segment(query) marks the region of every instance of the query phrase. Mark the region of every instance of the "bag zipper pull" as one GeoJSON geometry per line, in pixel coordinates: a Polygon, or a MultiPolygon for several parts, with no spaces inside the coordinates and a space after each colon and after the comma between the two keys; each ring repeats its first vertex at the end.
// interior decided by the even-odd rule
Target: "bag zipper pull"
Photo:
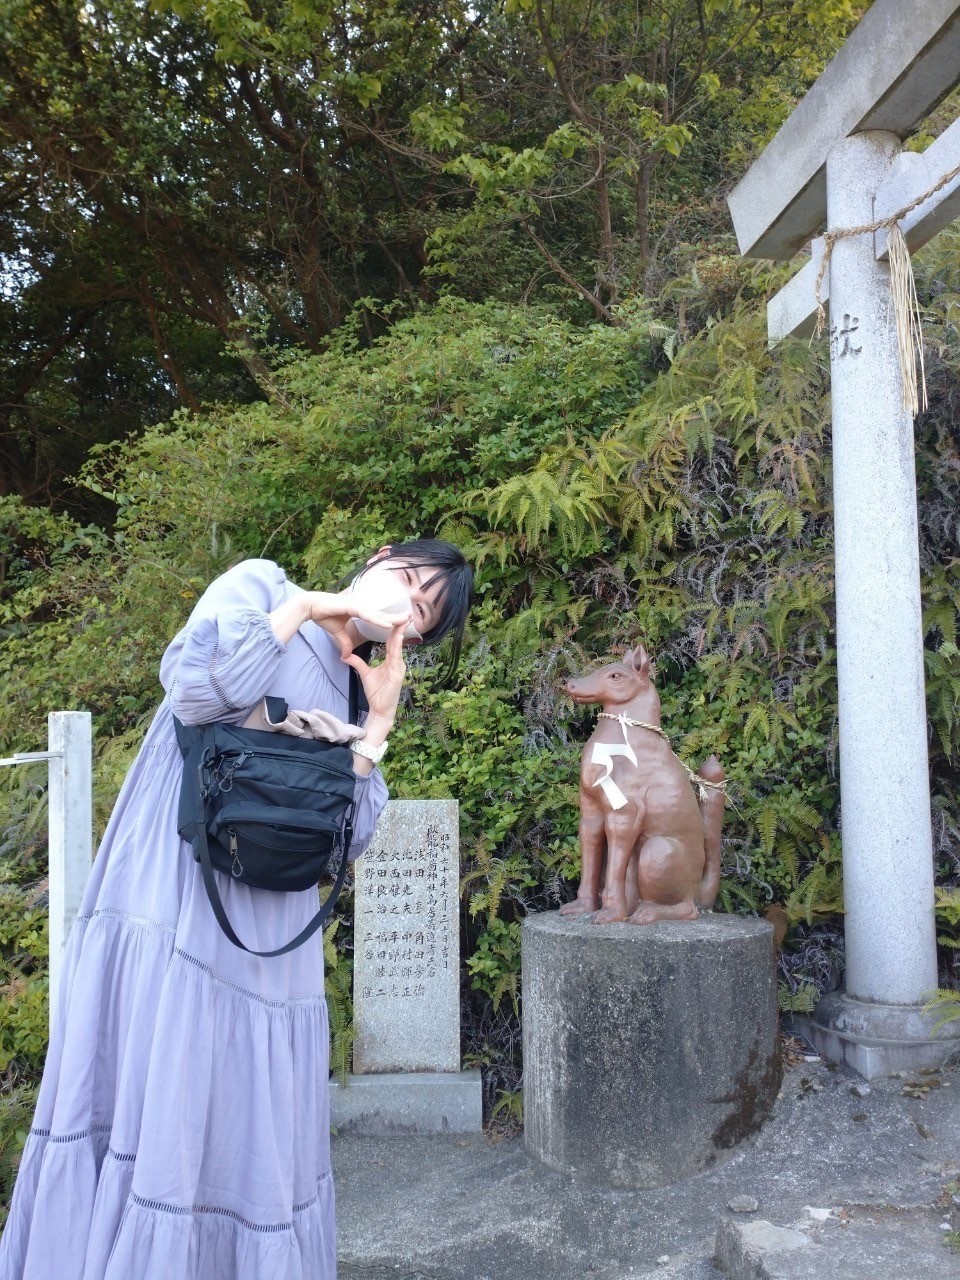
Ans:
{"type": "Polygon", "coordinates": [[[233,829],[228,827],[229,845],[229,851],[233,857],[231,865],[231,873],[234,877],[238,877],[243,874],[243,868],[238,855],[237,832],[233,829]]]}
{"type": "Polygon", "coordinates": [[[250,757],[253,753],[248,750],[243,750],[238,757],[233,760],[228,769],[219,779],[219,789],[220,793],[227,793],[232,790],[234,776],[237,771],[241,769],[246,759],[250,757]]]}

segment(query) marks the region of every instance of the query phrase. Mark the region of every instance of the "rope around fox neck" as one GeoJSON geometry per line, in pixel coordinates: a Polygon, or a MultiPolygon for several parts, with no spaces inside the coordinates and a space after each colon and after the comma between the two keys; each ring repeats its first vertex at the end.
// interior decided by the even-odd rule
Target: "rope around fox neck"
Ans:
{"type": "Polygon", "coordinates": [[[612,713],[600,712],[598,718],[609,718],[618,721],[621,725],[646,728],[654,732],[665,739],[669,737],[662,728],[658,726],[612,713]]]}
{"type": "MultiPolygon", "coordinates": [[[[686,773],[691,783],[699,789],[699,795],[701,799],[706,799],[708,789],[725,792],[727,784],[726,780],[718,783],[703,778],[673,752],[681,766],[686,773]]],[[[614,713],[600,712],[598,718],[608,718],[616,721],[621,724],[625,742],[627,742],[627,726],[644,728],[652,731],[664,739],[669,744],[669,737],[661,727],[614,713]]]]}

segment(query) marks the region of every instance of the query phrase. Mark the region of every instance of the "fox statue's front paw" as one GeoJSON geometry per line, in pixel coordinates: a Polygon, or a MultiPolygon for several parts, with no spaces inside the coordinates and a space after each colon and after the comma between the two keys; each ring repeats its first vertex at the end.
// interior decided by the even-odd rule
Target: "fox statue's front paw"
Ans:
{"type": "Polygon", "coordinates": [[[597,896],[578,896],[572,901],[560,906],[559,912],[561,916],[573,917],[591,914],[598,909],[599,903],[597,896]]]}
{"type": "Polygon", "coordinates": [[[665,920],[694,920],[698,918],[697,908],[692,901],[685,901],[678,904],[641,903],[629,918],[629,923],[639,925],[649,924],[665,920]]]}
{"type": "Polygon", "coordinates": [[[603,898],[603,905],[594,915],[593,923],[601,925],[622,922],[626,920],[628,914],[626,901],[624,895],[604,893],[603,898]]]}

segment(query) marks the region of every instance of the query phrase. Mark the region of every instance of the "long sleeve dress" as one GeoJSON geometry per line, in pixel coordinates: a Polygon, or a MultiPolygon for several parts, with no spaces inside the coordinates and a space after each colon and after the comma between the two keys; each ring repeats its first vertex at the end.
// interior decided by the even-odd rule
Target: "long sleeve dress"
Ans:
{"type": "MultiPolygon", "coordinates": [[[[219,720],[241,723],[264,693],[283,697],[296,709],[322,708],[347,720],[349,671],[326,632],[309,622],[285,645],[275,638],[267,614],[300,591],[272,561],[248,560],[213,582],[163,657],[160,677],[166,693],[118,797],[68,943],[59,1004],[36,1111],[0,1248],[0,1280],[332,1280],[336,1271],[333,1188],[329,1155],[328,1038],[321,936],[282,957],[258,958],[233,947],[214,920],[192,849],[178,837],[176,817],[182,769],[172,716],[190,724],[219,720]]],[[[285,894],[255,890],[221,875],[219,885],[228,916],[245,944],[260,951],[280,946],[296,934],[317,910],[316,890],[285,894]]],[[[354,854],[367,845],[388,793],[377,770],[357,778],[354,854]]]]}

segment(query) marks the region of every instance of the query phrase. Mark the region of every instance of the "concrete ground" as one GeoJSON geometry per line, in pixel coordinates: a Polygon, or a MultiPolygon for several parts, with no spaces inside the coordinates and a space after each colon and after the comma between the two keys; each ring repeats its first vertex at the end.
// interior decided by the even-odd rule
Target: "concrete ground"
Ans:
{"type": "Polygon", "coordinates": [[[647,1276],[695,1280],[932,1280],[960,1277],[960,1071],[955,1069],[871,1083],[801,1053],[810,1051],[791,1041],[788,1067],[773,1116],[752,1141],[739,1147],[723,1165],[695,1178],[656,1190],[629,1191],[579,1185],[526,1156],[522,1137],[334,1138],[341,1280],[632,1280],[647,1276]]]}

